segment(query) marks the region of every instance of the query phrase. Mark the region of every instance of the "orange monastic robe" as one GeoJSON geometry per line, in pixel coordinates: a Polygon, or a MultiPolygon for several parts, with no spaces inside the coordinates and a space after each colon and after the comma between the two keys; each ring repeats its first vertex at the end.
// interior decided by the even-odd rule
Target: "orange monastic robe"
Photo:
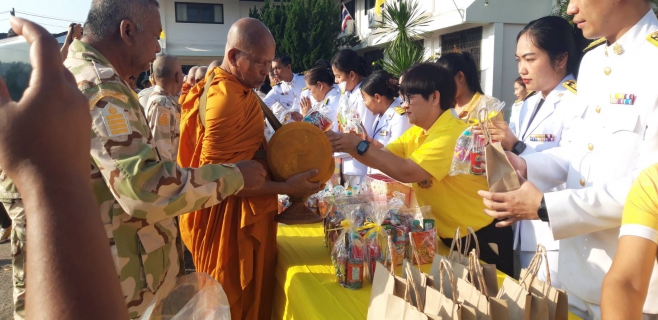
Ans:
{"type": "Polygon", "coordinates": [[[189,83],[185,82],[184,83],[181,90],[181,94],[179,98],[179,104],[182,105],[185,101],[187,95],[191,89],[192,87],[189,83]]]}
{"type": "MultiPolygon", "coordinates": [[[[192,254],[197,272],[207,272],[221,283],[229,299],[232,319],[270,319],[271,315],[276,257],[276,238],[277,226],[273,219],[277,213],[277,195],[246,197],[231,196],[216,206],[181,216],[181,234],[192,254]]],[[[209,89],[206,110],[206,130],[197,130],[201,147],[196,148],[191,160],[199,165],[210,163],[230,163],[253,159],[256,151],[264,149],[265,144],[263,115],[258,97],[253,90],[240,83],[236,77],[220,68],[216,68],[212,85],[209,89]]],[[[198,112],[198,101],[191,111],[198,112]]],[[[199,84],[195,87],[203,88],[203,84],[199,84]]],[[[189,127],[199,127],[195,123],[189,127]]],[[[185,99],[189,100],[192,93],[185,99]]]]}

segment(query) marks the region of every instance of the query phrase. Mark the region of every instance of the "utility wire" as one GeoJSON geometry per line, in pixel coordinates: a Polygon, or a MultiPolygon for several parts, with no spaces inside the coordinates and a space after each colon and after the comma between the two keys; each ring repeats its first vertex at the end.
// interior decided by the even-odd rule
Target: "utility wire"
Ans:
{"type": "Polygon", "coordinates": [[[26,15],[31,16],[48,19],[63,21],[68,22],[79,22],[78,20],[72,19],[65,19],[42,15],[25,12],[20,11],[16,11],[16,13],[18,13],[26,15]]]}

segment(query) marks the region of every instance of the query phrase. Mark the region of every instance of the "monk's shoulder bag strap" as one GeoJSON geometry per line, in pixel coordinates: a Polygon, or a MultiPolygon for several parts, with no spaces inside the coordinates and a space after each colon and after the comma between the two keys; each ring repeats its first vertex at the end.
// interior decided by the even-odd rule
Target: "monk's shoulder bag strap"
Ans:
{"type": "MultiPolygon", "coordinates": [[[[199,117],[203,126],[206,127],[206,113],[207,97],[209,89],[213,81],[214,77],[214,71],[209,77],[204,87],[204,91],[200,97],[199,106],[199,117]]],[[[282,125],[270,109],[265,104],[259,96],[258,98],[262,110],[266,118],[275,131],[279,129],[282,125]]]]}

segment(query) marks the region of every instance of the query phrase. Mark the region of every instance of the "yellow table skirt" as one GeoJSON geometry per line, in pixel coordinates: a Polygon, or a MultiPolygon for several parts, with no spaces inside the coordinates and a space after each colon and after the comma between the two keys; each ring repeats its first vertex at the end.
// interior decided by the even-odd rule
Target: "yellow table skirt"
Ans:
{"type": "MultiPolygon", "coordinates": [[[[365,279],[363,289],[353,290],[341,287],[336,281],[333,267],[329,253],[323,242],[323,228],[321,224],[295,226],[279,225],[277,240],[278,247],[273,312],[273,319],[294,319],[303,320],[324,319],[359,320],[366,319],[372,285],[365,279]]],[[[449,249],[439,241],[439,253],[445,255],[449,249]]],[[[423,272],[428,273],[432,264],[420,266],[423,272]]],[[[498,272],[498,280],[501,285],[505,276],[502,272],[498,272]]],[[[580,319],[570,314],[569,320],[580,319]]]]}

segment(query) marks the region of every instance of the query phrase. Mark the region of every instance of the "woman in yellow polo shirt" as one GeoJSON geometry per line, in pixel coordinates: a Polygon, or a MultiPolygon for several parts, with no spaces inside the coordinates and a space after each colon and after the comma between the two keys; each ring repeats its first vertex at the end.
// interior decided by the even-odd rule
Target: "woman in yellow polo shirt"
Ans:
{"type": "Polygon", "coordinates": [[[449,176],[456,141],[468,125],[460,119],[454,108],[456,85],[453,76],[446,68],[430,63],[422,63],[408,70],[401,85],[401,90],[404,100],[403,105],[410,123],[414,125],[395,141],[391,142],[384,148],[370,147],[369,141],[350,134],[327,133],[335,151],[348,153],[361,163],[381,171],[393,178],[404,183],[412,183],[419,205],[432,207],[432,214],[435,220],[438,234],[444,243],[450,244],[456,228],[464,230],[468,227],[475,228],[481,250],[481,259],[489,263],[496,264],[498,269],[513,276],[513,235],[511,227],[496,229],[494,220],[483,213],[484,205],[476,191],[489,188],[485,176],[467,175],[449,176]]]}
{"type": "Polygon", "coordinates": [[[634,183],[627,197],[623,213],[618,247],[611,267],[604,279],[601,303],[603,319],[643,319],[643,307],[648,291],[657,292],[658,288],[649,286],[658,256],[658,163],[643,171],[634,183]]]}

